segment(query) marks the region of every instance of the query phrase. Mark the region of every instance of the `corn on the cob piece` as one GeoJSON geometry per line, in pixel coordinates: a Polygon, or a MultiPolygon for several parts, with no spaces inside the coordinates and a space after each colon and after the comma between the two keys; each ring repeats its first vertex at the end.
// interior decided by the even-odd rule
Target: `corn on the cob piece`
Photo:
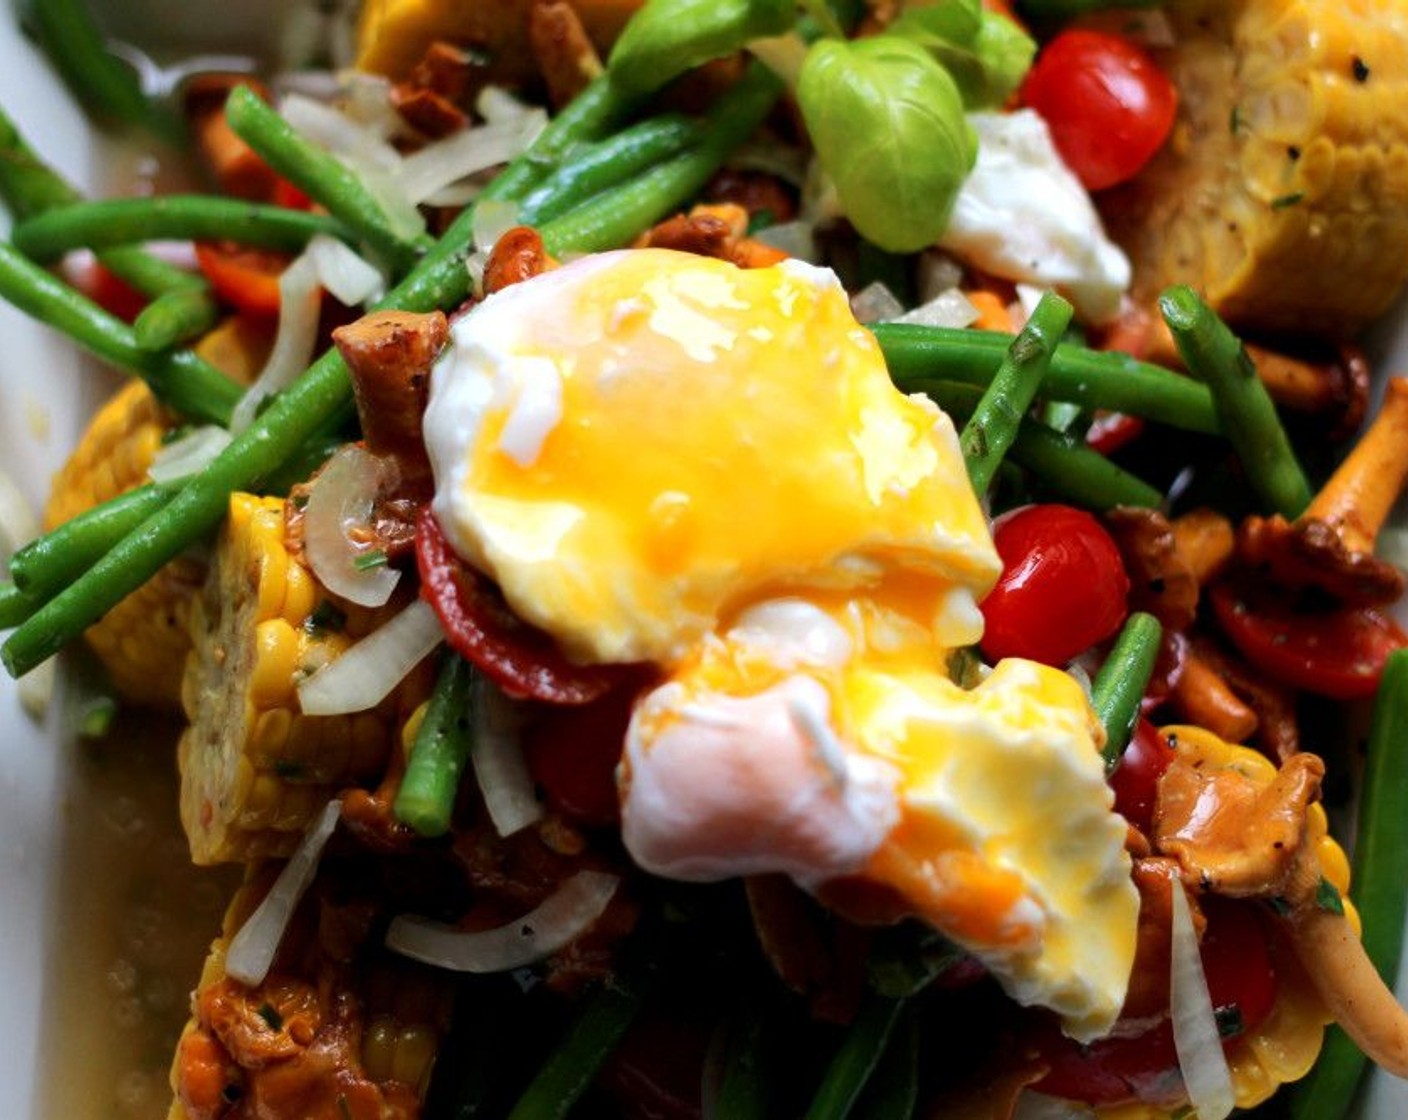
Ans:
{"type": "MultiPolygon", "coordinates": [[[[179,681],[169,668],[182,662],[189,647],[187,620],[190,604],[204,578],[204,563],[184,555],[172,561],[87,631],[84,637],[105,666],[117,691],[131,702],[159,708],[180,709],[179,681]]],[[[174,422],[142,382],[132,381],[115,394],[96,414],[69,460],[55,477],[44,517],[46,528],[52,528],[101,503],[146,482],[148,468],[174,422]]]]}
{"type": "Polygon", "coordinates": [[[396,729],[427,691],[426,673],[415,673],[375,709],[345,716],[309,717],[300,712],[296,685],[304,675],[332,659],[390,615],[394,606],[371,611],[338,601],[321,588],[309,569],[284,547],[284,500],[235,494],[204,592],[191,609],[192,651],[182,685],[182,702],[191,723],[180,740],[181,814],[195,863],[204,864],[289,854],[316,811],[338,790],[379,778],[397,739],[396,729]]]}
{"type": "Polygon", "coordinates": [[[1160,56],[1181,92],[1179,117],[1169,143],[1132,185],[1110,193],[1103,208],[1112,231],[1135,263],[1136,294],[1149,300],[1170,283],[1189,283],[1200,289],[1222,315],[1240,327],[1348,337],[1385,309],[1408,275],[1408,8],[1396,0],[1195,0],[1169,6],[1176,44],[1160,56]]]}
{"type": "Polygon", "coordinates": [[[331,1105],[340,1092],[355,1093],[359,1106],[386,1103],[397,1117],[417,1116],[428,1086],[435,1058],[448,1029],[453,989],[432,968],[363,945],[327,944],[328,932],[315,914],[322,873],[310,891],[302,919],[296,917],[285,934],[274,968],[261,986],[252,990],[226,977],[225,962],[229,942],[271,886],[277,867],[253,865],[228,907],[219,937],[213,942],[192,998],[192,1014],[180,1036],[169,1077],[174,1098],[166,1120],[199,1120],[223,1113],[233,1101],[252,1095],[267,1101],[270,1115],[280,1115],[276,1094],[296,1084],[295,1113],[302,1116],[322,1095],[331,1105]],[[240,1063],[239,1045],[250,1033],[239,1026],[243,1018],[261,1034],[260,1021],[271,1030],[261,1041],[267,1060],[254,1066],[240,1063]],[[298,1004],[302,1025],[280,1020],[279,1009],[298,1004]],[[302,1074],[292,1066],[313,1049],[318,1056],[302,1074]],[[272,1089],[257,1084],[262,1076],[283,1084],[272,1089]],[[355,956],[356,968],[348,968],[347,954],[355,956]],[[232,1014],[241,1007],[252,1014],[232,1014]]]}

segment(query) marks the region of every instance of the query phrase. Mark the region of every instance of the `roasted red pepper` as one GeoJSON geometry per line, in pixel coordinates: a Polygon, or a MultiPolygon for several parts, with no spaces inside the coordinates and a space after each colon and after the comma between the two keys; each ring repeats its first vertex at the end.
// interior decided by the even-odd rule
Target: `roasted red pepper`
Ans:
{"type": "Polygon", "coordinates": [[[241,313],[264,318],[277,317],[280,308],[279,278],[290,262],[290,257],[284,254],[223,244],[196,243],[195,250],[199,266],[218,298],[241,313]]]}

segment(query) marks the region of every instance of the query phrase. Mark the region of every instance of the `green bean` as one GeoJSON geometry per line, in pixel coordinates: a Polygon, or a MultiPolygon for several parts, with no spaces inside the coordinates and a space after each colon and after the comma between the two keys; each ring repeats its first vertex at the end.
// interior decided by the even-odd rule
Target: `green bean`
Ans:
{"type": "Polygon", "coordinates": [[[460,781],[472,745],[473,704],[473,670],[464,658],[448,650],[443,653],[437,680],[426,710],[415,736],[405,771],[393,805],[394,815],[423,837],[438,837],[448,832],[460,781]]]}
{"type": "MultiPolygon", "coordinates": [[[[1187,430],[1216,434],[1222,432],[1209,390],[1193,379],[1135,359],[1124,353],[1096,351],[1069,344],[1057,345],[1043,387],[1043,394],[1053,399],[1135,415],[1187,430]]],[[[991,379],[1013,337],[1009,334],[963,328],[930,327],[908,324],[878,324],[871,328],[883,351],[896,385],[905,390],[915,379],[934,378],[986,386],[991,379]]]]}
{"type": "Polygon", "coordinates": [[[222,373],[190,350],[151,353],[138,346],[131,329],[15,250],[6,242],[0,242],[0,296],[20,309],[70,336],[79,346],[103,360],[142,377],[155,395],[179,414],[197,421],[225,424],[242,390],[222,373]]]}
{"type": "Polygon", "coordinates": [[[1291,519],[1300,515],[1312,499],[1311,488],[1292,450],[1269,395],[1243,345],[1221,319],[1187,286],[1174,286],[1163,293],[1158,303],[1188,370],[1210,387],[1220,423],[1246,472],[1251,487],[1269,509],[1291,519]]]}
{"type": "Polygon", "coordinates": [[[46,598],[68,584],[118,540],[170,500],[176,487],[147,483],[91,508],[51,531],[36,538],[16,551],[10,559],[10,576],[20,589],[30,594],[46,598]]]}
{"type": "Polygon", "coordinates": [[[248,86],[237,86],[226,100],[226,116],[231,128],[279,173],[326,209],[400,274],[434,243],[425,233],[409,239],[397,235],[384,208],[350,168],[332,154],[305,139],[248,86]]]}
{"type": "Polygon", "coordinates": [[[914,1115],[919,1095],[920,1022],[917,1007],[908,1004],[904,1010],[872,1078],[855,1108],[856,1120],[907,1120],[914,1115]]]}
{"type": "Polygon", "coordinates": [[[198,286],[167,292],[159,296],[141,312],[133,323],[134,341],[139,348],[148,352],[165,351],[198,338],[213,328],[220,319],[219,305],[207,287],[198,286]]]}
{"type": "Polygon", "coordinates": [[[133,67],[110,51],[84,0],[27,0],[24,10],[24,22],[74,95],[92,117],[105,123],[146,128],[165,140],[177,140],[181,133],[179,122],[145,95],[133,67]]]}
{"type": "MultiPolygon", "coordinates": [[[[1378,972],[1391,985],[1396,977],[1404,939],[1404,912],[1408,897],[1408,816],[1402,809],[1408,801],[1408,694],[1408,650],[1398,650],[1387,659],[1374,707],[1364,778],[1361,785],[1353,859],[1352,891],[1362,922],[1362,944],[1378,972]]],[[[1289,1104],[1292,1120],[1316,1120],[1336,1114],[1352,1099],[1366,1067],[1366,1058],[1337,1026],[1328,1032],[1320,1057],[1308,1077],[1294,1087],[1289,1104]]]]}
{"type": "Polygon", "coordinates": [[[756,1000],[751,999],[727,1019],[723,1070],[712,1110],[714,1115],[732,1120],[765,1120],[771,1113],[773,1082],[769,1049],[771,1023],[768,1014],[756,1000]]]}
{"type": "MultiPolygon", "coordinates": [[[[256,486],[351,405],[351,388],[347,368],[336,351],[329,351],[284,392],[201,473],[190,480],[165,507],[151,516],[17,629],[0,650],[0,659],[14,677],[53,654],[159,570],[165,562],[211,533],[224,515],[231,491],[256,486]]],[[[472,233],[473,217],[468,210],[457,217],[444,236],[378,306],[423,311],[460,303],[468,293],[469,279],[463,258],[472,233]]],[[[559,151],[589,137],[599,123],[613,120],[623,105],[601,79],[584,94],[585,104],[575,112],[569,108],[548,126],[536,145],[506,169],[512,183],[532,184],[540,172],[533,153],[559,151]]]]}
{"type": "MultiPolygon", "coordinates": [[[[1157,509],[1164,497],[1159,491],[1092,448],[1076,435],[1057,431],[1031,417],[1023,417],[1007,457],[1038,478],[1044,487],[1064,499],[1085,508],[1101,511],[1122,505],[1157,509]]],[[[980,398],[980,390],[969,384],[916,380],[908,386],[909,390],[925,393],[956,420],[961,420],[972,414],[980,398]]]]}
{"type": "Polygon", "coordinates": [[[1092,681],[1091,704],[1105,731],[1106,741],[1102,753],[1107,773],[1115,769],[1130,739],[1139,716],[1141,702],[1151,677],[1162,639],[1162,626],[1156,618],[1143,612],[1134,612],[1128,617],[1109,654],[1092,681]]]}
{"type": "Polygon", "coordinates": [[[41,602],[35,596],[19,588],[11,581],[0,582],[0,630],[9,629],[22,624],[34,611],[41,602]]]}
{"type": "Polygon", "coordinates": [[[872,993],[867,997],[836,1054],[829,1065],[806,1113],[806,1120],[842,1120],[850,1114],[881,1058],[905,1002],[872,993]]]}
{"type": "Polygon", "coordinates": [[[635,977],[619,974],[583,1001],[557,1048],[549,1056],[511,1111],[508,1120],[562,1120],[593,1080],[597,1072],[615,1049],[644,1003],[645,985],[635,977]]]}
{"type": "Polygon", "coordinates": [[[727,154],[759,126],[782,90],[781,81],[757,63],[719,99],[709,113],[699,142],[694,148],[654,168],[634,180],[600,194],[573,211],[546,224],[539,230],[548,251],[558,255],[568,251],[598,251],[628,243],[635,235],[674,210],[702,189],[727,154]]]}
{"type": "Polygon", "coordinates": [[[665,114],[641,122],[574,155],[573,159],[554,172],[524,198],[518,215],[523,224],[535,225],[562,215],[583,200],[637,176],[657,164],[676,155],[700,135],[698,122],[678,114],[665,114]]]}
{"type": "MultiPolygon", "coordinates": [[[[57,208],[70,206],[82,201],[81,193],[38,157],[22,136],[13,120],[0,109],[0,199],[15,221],[20,222],[57,208]]],[[[116,275],[148,296],[159,296],[168,292],[204,286],[199,278],[139,248],[123,247],[97,253],[99,261],[116,275]]]]}
{"type": "Polygon", "coordinates": [[[353,233],[339,221],[322,214],[235,199],[201,195],[168,195],[148,198],[122,198],[76,203],[31,217],[12,230],[13,245],[35,260],[45,264],[72,250],[84,247],[98,249],[156,240],[230,241],[276,251],[299,251],[317,233],[352,241],[353,233]]]}
{"type": "Polygon", "coordinates": [[[1006,355],[960,434],[959,443],[973,488],[980,495],[986,494],[994,472],[1014,440],[1018,426],[1033,402],[1049,367],[1053,350],[1068,326],[1073,313],[1072,304],[1049,290],[1042,297],[1025,325],[1013,340],[1006,355]]]}

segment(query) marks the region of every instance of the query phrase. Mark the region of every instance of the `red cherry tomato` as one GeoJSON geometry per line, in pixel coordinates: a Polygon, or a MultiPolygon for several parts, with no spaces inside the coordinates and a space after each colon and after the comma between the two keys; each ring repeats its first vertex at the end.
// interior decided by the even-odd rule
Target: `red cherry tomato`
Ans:
{"type": "Polygon", "coordinates": [[[513,614],[494,585],[455,555],[428,506],[421,513],[416,524],[416,552],[422,595],[434,608],[451,646],[509,694],[562,704],[585,704],[640,671],[638,666],[604,665],[577,665],[569,661],[549,634],[530,625],[513,614]]]}
{"type": "Polygon", "coordinates": [[[1111,455],[1141,436],[1146,426],[1143,418],[1116,412],[1101,412],[1096,415],[1086,432],[1086,441],[1089,446],[1104,455],[1111,455]]]}
{"type": "Polygon", "coordinates": [[[196,243],[195,249],[198,265],[218,298],[243,313],[262,318],[276,317],[280,309],[279,277],[292,259],[285,254],[221,244],[196,243]]]}
{"type": "Polygon", "coordinates": [[[980,645],[988,658],[1021,657],[1061,666],[1086,649],[1115,633],[1125,618],[1129,582],[1119,551],[1109,534],[1091,514],[1071,507],[1051,504],[1028,506],[996,522],[993,538],[1004,569],[996,586],[981,605],[986,629],[980,645]]]}
{"type": "Polygon", "coordinates": [[[1128,821],[1147,833],[1151,828],[1158,781],[1174,757],[1174,752],[1162,734],[1147,720],[1141,718],[1117,768],[1108,778],[1115,795],[1115,807],[1128,821]]]}
{"type": "Polygon", "coordinates": [[[1388,654],[1408,645],[1408,637],[1390,617],[1373,608],[1342,607],[1323,610],[1298,610],[1267,588],[1224,582],[1212,588],[1211,600],[1218,622],[1229,638],[1252,663],[1294,687],[1339,700],[1370,698],[1377,689],[1388,654]]]}
{"type": "Polygon", "coordinates": [[[90,258],[81,265],[65,266],[66,277],[72,285],[110,314],[128,323],[132,323],[148,303],[147,297],[95,260],[90,258]]]}
{"type": "MultiPolygon", "coordinates": [[[[1183,1093],[1170,1021],[1165,1018],[1152,1028],[1134,1036],[1107,1037],[1083,1047],[1057,1032],[1053,1025],[1035,1040],[1050,1071],[1032,1087],[1041,1093],[1094,1105],[1106,1105],[1138,1100],[1167,1105],[1178,1103],[1183,1093]]],[[[1199,948],[1212,1003],[1228,1040],[1256,1028],[1268,1017],[1275,1003],[1278,985],[1263,917],[1256,903],[1209,896],[1200,901],[1208,924],[1199,948]]]]}
{"type": "Polygon", "coordinates": [[[1100,190],[1132,178],[1161,147],[1173,126],[1178,98],[1173,84],[1144,49],[1120,36],[1100,31],[1074,29],[1062,32],[1044,46],[1019,92],[1022,103],[1036,110],[1047,123],[1058,152],[1088,190],[1100,190]]]}
{"type": "Polygon", "coordinates": [[[615,776],[637,690],[620,686],[589,704],[567,708],[560,705],[544,706],[529,723],[523,736],[523,750],[530,774],[552,809],[573,823],[590,827],[606,827],[618,821],[619,806],[615,776]]]}

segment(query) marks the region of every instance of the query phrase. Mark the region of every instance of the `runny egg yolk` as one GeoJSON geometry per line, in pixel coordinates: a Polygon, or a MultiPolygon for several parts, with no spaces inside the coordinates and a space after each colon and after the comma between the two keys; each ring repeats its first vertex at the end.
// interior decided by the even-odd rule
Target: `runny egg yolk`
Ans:
{"type": "Polygon", "coordinates": [[[895,391],[874,338],[856,323],[832,273],[796,262],[756,270],[660,249],[591,256],[492,295],[453,325],[451,346],[434,370],[424,431],[437,483],[433,511],[457,553],[497,581],[510,605],[583,662],[653,661],[665,679],[637,705],[620,770],[624,843],[644,868],[696,880],[780,870],[810,889],[856,875],[882,887],[983,959],[1017,1000],[1051,1006],[1081,1039],[1106,1031],[1118,1012],[1133,955],[1137,899],[1098,751],[1099,732],[1080,687],[1066,674],[1027,662],[1003,662],[977,688],[963,689],[943,673],[948,654],[981,636],[977,603],[1001,569],[948,419],[928,401],[895,391]]]}
{"type": "Polygon", "coordinates": [[[456,551],[497,580],[516,612],[554,635],[578,660],[675,662],[725,614],[761,597],[806,588],[866,589],[905,582],[957,642],[972,641],[980,624],[973,601],[995,581],[1000,565],[963,468],[951,422],[930,403],[895,391],[875,340],[852,318],[845,293],[830,272],[796,262],[755,270],[667,250],[635,250],[593,256],[494,294],[454,325],[451,348],[435,369],[424,431],[438,483],[434,512],[456,551]]]}

